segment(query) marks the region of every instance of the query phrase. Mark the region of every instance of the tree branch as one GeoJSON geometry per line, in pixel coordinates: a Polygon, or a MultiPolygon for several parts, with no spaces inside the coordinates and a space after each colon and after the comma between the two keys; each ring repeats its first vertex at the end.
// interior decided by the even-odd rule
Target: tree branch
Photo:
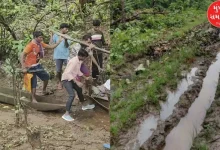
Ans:
{"type": "Polygon", "coordinates": [[[123,22],[121,23],[125,23],[125,18],[126,20],[125,15],[125,1],[123,0],[121,0],[121,10],[122,8],[121,15],[121,19],[119,19],[123,22]]]}
{"type": "Polygon", "coordinates": [[[17,40],[16,34],[15,33],[10,27],[7,23],[5,23],[4,17],[0,15],[0,24],[2,24],[7,31],[10,32],[10,33],[14,40],[17,40]]]}
{"type": "Polygon", "coordinates": [[[43,15],[38,21],[37,19],[37,22],[35,26],[33,31],[35,31],[38,25],[43,19],[46,15],[50,14],[52,11],[49,11],[43,15]]]}

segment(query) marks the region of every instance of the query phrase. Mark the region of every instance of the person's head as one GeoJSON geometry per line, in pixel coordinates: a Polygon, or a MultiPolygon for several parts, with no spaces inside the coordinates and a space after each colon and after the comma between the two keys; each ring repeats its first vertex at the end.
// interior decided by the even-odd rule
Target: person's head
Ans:
{"type": "Polygon", "coordinates": [[[101,23],[102,22],[98,19],[94,19],[96,20],[93,20],[93,26],[95,27],[99,27],[101,23]]]}
{"type": "Polygon", "coordinates": [[[84,61],[89,55],[87,51],[86,50],[81,48],[78,53],[78,57],[80,61],[84,61]]]}
{"type": "Polygon", "coordinates": [[[91,34],[87,34],[83,36],[82,39],[82,40],[88,44],[91,44],[92,43],[92,39],[91,34]]]}
{"type": "Polygon", "coordinates": [[[41,42],[43,41],[43,33],[40,31],[34,31],[33,33],[33,37],[36,41],[40,43],[41,42]]]}
{"type": "Polygon", "coordinates": [[[69,25],[66,23],[62,23],[60,26],[60,31],[64,34],[68,33],[69,25]]]}

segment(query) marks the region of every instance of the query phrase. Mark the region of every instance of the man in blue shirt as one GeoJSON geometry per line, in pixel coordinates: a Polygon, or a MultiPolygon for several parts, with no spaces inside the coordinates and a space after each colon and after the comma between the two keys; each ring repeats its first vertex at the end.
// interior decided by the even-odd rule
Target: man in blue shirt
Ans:
{"type": "MultiPolygon", "coordinates": [[[[62,66],[67,64],[67,60],[69,56],[69,48],[70,44],[71,44],[69,40],[65,39],[54,49],[54,55],[53,57],[56,63],[56,69],[57,75],[56,75],[58,82],[57,89],[61,89],[63,88],[62,85],[61,80],[62,70],[62,66]]],[[[60,33],[62,34],[66,34],[68,33],[69,25],[65,23],[62,23],[60,26],[60,33]]],[[[55,43],[59,40],[59,36],[55,34],[54,33],[52,40],[53,38],[53,43],[55,43]]]]}

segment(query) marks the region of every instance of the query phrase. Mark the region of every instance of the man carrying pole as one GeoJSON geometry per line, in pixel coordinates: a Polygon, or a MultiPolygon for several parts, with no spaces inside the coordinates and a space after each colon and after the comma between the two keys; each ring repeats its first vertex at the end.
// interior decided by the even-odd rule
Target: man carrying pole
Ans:
{"type": "Polygon", "coordinates": [[[35,96],[36,92],[37,80],[37,75],[43,82],[43,92],[42,90],[43,95],[47,95],[50,93],[46,92],[46,88],[48,83],[49,78],[49,74],[45,71],[39,62],[40,58],[43,58],[44,54],[44,48],[51,49],[55,48],[56,47],[62,42],[62,38],[60,36],[59,39],[58,38],[57,43],[52,45],[45,44],[43,41],[43,33],[40,31],[35,31],[33,34],[33,40],[27,45],[22,53],[21,52],[20,62],[22,66],[22,69],[23,73],[27,73],[27,70],[32,70],[33,72],[33,76],[31,79],[31,86],[32,102],[37,102],[35,96]],[[34,70],[41,70],[43,71],[34,72],[34,70]]]}
{"type": "MultiPolygon", "coordinates": [[[[93,29],[92,29],[88,32],[91,33],[92,41],[93,44],[100,48],[101,48],[105,45],[106,45],[103,32],[100,30],[100,26],[101,24],[100,20],[96,19],[94,20],[93,21],[93,29]]],[[[103,53],[100,52],[95,50],[93,54],[94,57],[98,63],[101,69],[103,66],[103,53]]],[[[92,77],[96,79],[99,74],[99,70],[97,66],[97,64],[96,66],[94,62],[92,65],[92,77]]]]}
{"type": "MultiPolygon", "coordinates": [[[[69,56],[69,45],[72,43],[68,40],[66,39],[62,41],[61,44],[54,49],[54,53],[53,57],[56,63],[56,69],[57,85],[57,89],[60,90],[62,89],[61,77],[62,71],[62,66],[67,64],[67,60],[69,56]]],[[[67,34],[68,33],[69,25],[65,23],[62,23],[60,26],[60,33],[65,34],[67,34]]],[[[53,43],[56,43],[58,41],[59,37],[57,34],[54,34],[52,38],[53,43]]]]}

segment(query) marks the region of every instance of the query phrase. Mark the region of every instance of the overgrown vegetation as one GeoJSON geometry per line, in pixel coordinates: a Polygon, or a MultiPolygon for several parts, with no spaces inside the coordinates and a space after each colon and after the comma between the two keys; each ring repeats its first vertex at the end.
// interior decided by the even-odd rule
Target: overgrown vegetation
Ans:
{"type": "MultiPolygon", "coordinates": [[[[109,32],[110,6],[110,1],[104,0],[88,1],[88,3],[84,1],[61,0],[47,0],[43,1],[33,0],[30,1],[22,0],[18,3],[17,1],[7,0],[2,0],[0,7],[0,61],[4,61],[4,69],[7,73],[11,73],[13,68],[11,67],[19,68],[19,63],[18,58],[23,50],[27,43],[31,41],[33,31],[37,30],[41,30],[44,34],[44,42],[49,43],[50,36],[49,29],[53,29],[58,30],[61,23],[68,23],[70,26],[70,32],[67,34],[76,39],[81,39],[82,35],[89,30],[92,26],[92,19],[98,18],[102,21],[102,25],[105,36],[108,41],[109,37],[108,30],[109,32]]],[[[41,63],[46,64],[45,69],[52,74],[54,70],[54,63],[47,59],[47,61],[41,60],[41,63]],[[48,64],[50,69],[47,70],[47,66],[48,64]]],[[[53,52],[49,52],[50,55],[53,52]]]]}
{"type": "Polygon", "coordinates": [[[200,44],[205,42],[203,41],[207,34],[200,30],[198,30],[194,33],[193,28],[207,21],[206,20],[206,10],[211,1],[203,1],[205,3],[200,3],[201,1],[185,1],[181,0],[173,1],[140,1],[137,3],[132,3],[132,1],[119,1],[111,7],[120,14],[125,14],[123,15],[112,15],[112,24],[111,47],[111,63],[113,68],[119,65],[126,64],[123,66],[127,66],[124,54],[135,54],[144,52],[146,54],[150,51],[149,46],[158,43],[158,41],[170,41],[181,38],[188,42],[187,44],[181,43],[176,43],[175,47],[168,53],[164,54],[160,61],[153,61],[147,69],[141,75],[133,78],[131,83],[129,84],[124,80],[112,80],[112,87],[117,87],[112,95],[110,121],[111,121],[111,129],[112,139],[116,138],[121,131],[125,131],[137,117],[137,113],[141,110],[148,111],[147,106],[150,105],[158,109],[160,100],[165,100],[166,96],[166,88],[176,88],[178,82],[181,76],[181,71],[187,69],[191,60],[197,55],[201,55],[201,51],[200,44]],[[189,36],[193,35],[193,39],[189,36]],[[128,16],[135,16],[133,18],[128,16]],[[189,33],[191,30],[193,33],[189,33]]]}
{"type": "Polygon", "coordinates": [[[69,35],[75,38],[80,38],[86,31],[92,27],[92,19],[98,18],[102,21],[102,25],[108,30],[109,24],[109,16],[110,12],[109,5],[109,1],[105,0],[98,0],[94,3],[86,3],[81,1],[61,0],[63,1],[55,0],[50,0],[42,1],[34,0],[28,1],[24,0],[18,1],[20,2],[9,0],[1,0],[0,11],[0,53],[1,59],[6,58],[10,55],[9,52],[13,50],[14,51],[20,50],[32,39],[32,35],[33,31],[37,30],[41,30],[45,35],[44,42],[49,43],[50,34],[49,33],[49,28],[58,29],[60,24],[64,22],[68,23],[71,28],[69,35]],[[18,47],[14,47],[16,44],[20,46],[18,47]]]}
{"type": "MultiPolygon", "coordinates": [[[[177,84],[178,80],[181,76],[181,68],[187,68],[187,66],[184,66],[189,59],[194,58],[197,51],[198,46],[188,45],[190,46],[185,46],[179,49],[175,49],[176,52],[171,54],[167,54],[162,57],[160,62],[153,62],[150,66],[141,76],[146,77],[143,79],[137,79],[129,85],[125,83],[119,84],[119,86],[112,96],[111,109],[111,113],[110,120],[112,124],[111,127],[111,131],[113,135],[117,135],[119,130],[123,128],[127,124],[129,120],[132,120],[136,118],[136,113],[140,108],[146,104],[151,104],[157,107],[159,103],[159,100],[164,100],[166,95],[164,97],[160,97],[162,93],[166,93],[166,87],[175,88],[177,84]],[[153,82],[152,84],[148,84],[147,80],[152,80],[153,82]],[[142,84],[143,88],[138,90],[136,89],[142,84]]],[[[113,82],[113,85],[118,84],[115,82],[113,82]]]]}
{"type": "MultiPolygon", "coordinates": [[[[3,62],[3,66],[4,67],[0,66],[5,71],[3,72],[7,74],[7,78],[13,80],[13,85],[15,104],[16,104],[15,108],[16,120],[15,124],[20,127],[23,123],[22,116],[20,115],[24,114],[25,122],[25,126],[27,133],[28,138],[34,135],[36,139],[41,137],[39,135],[40,130],[33,134],[29,127],[27,117],[27,111],[25,106],[21,104],[20,97],[21,99],[22,80],[23,76],[20,71],[19,58],[20,54],[23,50],[26,45],[30,42],[33,37],[32,35],[33,31],[39,30],[44,33],[44,42],[49,43],[50,34],[49,31],[50,28],[58,31],[60,23],[68,23],[70,26],[70,31],[68,35],[77,39],[81,39],[82,35],[86,33],[92,26],[92,19],[100,19],[102,22],[102,26],[104,29],[105,38],[109,41],[109,33],[108,35],[109,27],[110,11],[109,7],[110,1],[106,0],[87,1],[61,0],[43,0],[45,1],[37,0],[22,0],[18,1],[10,0],[2,0],[0,3],[0,62],[4,61],[3,62]]],[[[52,63],[47,58],[46,62],[41,60],[41,63],[52,63]]],[[[47,71],[47,67],[55,71],[54,67],[49,67],[45,65],[47,71]]],[[[52,55],[47,57],[52,59],[52,55]]]]}
{"type": "MultiPolygon", "coordinates": [[[[114,10],[120,14],[134,15],[139,13],[138,17],[133,20],[119,24],[115,27],[116,26],[111,26],[113,31],[111,38],[112,47],[111,48],[111,60],[113,65],[123,64],[123,55],[126,53],[137,53],[141,51],[148,51],[147,46],[159,40],[169,40],[180,37],[184,34],[184,32],[190,29],[194,26],[200,24],[206,20],[206,10],[210,1],[203,1],[202,3],[194,1],[184,1],[180,0],[174,1],[147,1],[140,0],[137,4],[131,1],[126,1],[124,11],[126,12],[122,12],[122,7],[120,2],[117,3],[119,7],[114,10]],[[141,12],[147,12],[143,14],[141,12]]],[[[127,15],[121,16],[113,15],[112,22],[121,18],[121,19],[127,15]]]]}

